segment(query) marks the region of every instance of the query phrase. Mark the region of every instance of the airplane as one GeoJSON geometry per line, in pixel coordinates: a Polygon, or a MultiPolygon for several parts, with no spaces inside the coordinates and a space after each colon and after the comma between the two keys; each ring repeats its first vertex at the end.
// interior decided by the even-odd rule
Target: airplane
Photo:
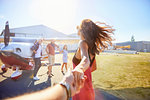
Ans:
{"type": "MultiPolygon", "coordinates": [[[[5,28],[3,32],[4,36],[0,36],[0,56],[1,62],[4,64],[1,67],[1,68],[3,72],[7,72],[8,67],[9,68],[13,68],[11,69],[16,70],[11,76],[12,81],[13,80],[17,80],[21,77],[22,73],[22,70],[33,70],[34,66],[32,55],[31,47],[34,45],[35,41],[37,41],[37,38],[33,38],[17,37],[11,37],[10,34],[9,25],[7,20],[5,27],[5,28]]],[[[79,39],[73,38],[47,38],[42,40],[47,43],[48,42],[55,39],[56,42],[61,43],[78,43],[79,41],[79,39]]],[[[43,55],[41,59],[41,61],[45,61],[48,57],[45,51],[44,50],[43,48],[43,52],[42,50],[43,55]]],[[[45,47],[47,46],[43,44],[43,47],[45,47]]]]}

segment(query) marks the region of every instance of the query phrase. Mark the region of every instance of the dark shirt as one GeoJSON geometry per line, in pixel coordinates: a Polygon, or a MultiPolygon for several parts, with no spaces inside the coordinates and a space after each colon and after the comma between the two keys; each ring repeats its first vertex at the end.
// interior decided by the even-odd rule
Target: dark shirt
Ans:
{"type": "MultiPolygon", "coordinates": [[[[74,58],[73,56],[72,62],[77,66],[81,61],[81,59],[77,59],[75,55],[77,54],[75,52],[74,58]]],[[[89,50],[88,49],[88,53],[90,61],[90,68],[92,66],[94,59],[95,61],[95,55],[92,60],[89,54],[89,50]]]]}
{"type": "MultiPolygon", "coordinates": [[[[31,50],[34,51],[34,50],[37,51],[39,47],[39,43],[37,41],[31,48],[31,50]]],[[[33,58],[35,58],[35,53],[33,52],[32,55],[33,58]]],[[[42,51],[41,54],[42,56],[42,51]]]]}

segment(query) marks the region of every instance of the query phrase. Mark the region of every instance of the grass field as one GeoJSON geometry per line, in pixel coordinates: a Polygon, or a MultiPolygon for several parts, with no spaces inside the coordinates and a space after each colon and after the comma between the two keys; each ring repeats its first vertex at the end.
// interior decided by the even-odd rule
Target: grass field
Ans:
{"type": "Polygon", "coordinates": [[[125,100],[150,100],[150,53],[129,54],[106,54],[102,53],[96,57],[97,63],[97,69],[94,73],[93,71],[93,80],[94,88],[98,88],[116,96],[121,98],[125,100]]]}

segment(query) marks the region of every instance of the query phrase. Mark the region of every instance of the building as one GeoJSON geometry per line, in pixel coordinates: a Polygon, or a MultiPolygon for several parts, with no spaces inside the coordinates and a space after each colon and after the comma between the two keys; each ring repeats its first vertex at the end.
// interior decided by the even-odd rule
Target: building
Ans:
{"type": "Polygon", "coordinates": [[[130,47],[130,50],[134,50],[140,52],[150,52],[150,41],[138,41],[134,42],[128,42],[116,43],[116,45],[121,46],[125,46],[130,45],[131,49],[130,47]]]}

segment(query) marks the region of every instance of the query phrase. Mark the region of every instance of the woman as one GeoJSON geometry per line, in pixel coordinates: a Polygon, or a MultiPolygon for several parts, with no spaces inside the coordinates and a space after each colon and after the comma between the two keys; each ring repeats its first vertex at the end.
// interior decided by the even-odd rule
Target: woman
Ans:
{"type": "Polygon", "coordinates": [[[99,24],[103,24],[103,27],[98,25],[90,20],[91,19],[84,19],[79,27],[77,27],[78,31],[78,35],[80,36],[81,41],[79,42],[79,46],[76,53],[75,54],[73,58],[73,63],[74,71],[73,69],[74,78],[76,86],[78,86],[77,89],[81,91],[73,97],[73,100],[95,100],[95,96],[94,91],[92,84],[91,67],[94,67],[95,64],[93,64],[94,58],[95,60],[95,55],[101,53],[99,52],[106,48],[107,48],[108,44],[112,45],[111,44],[112,39],[110,35],[113,33],[114,29],[113,29],[109,26],[103,23],[99,23],[99,24]],[[80,78],[81,79],[83,72],[87,77],[87,78],[84,85],[85,86],[80,90],[80,84],[81,84],[80,78]]]}
{"type": "Polygon", "coordinates": [[[59,52],[62,53],[63,53],[63,63],[61,69],[62,74],[65,75],[64,71],[63,70],[64,65],[66,69],[67,72],[67,68],[68,56],[67,45],[64,45],[63,50],[59,52]]]}

